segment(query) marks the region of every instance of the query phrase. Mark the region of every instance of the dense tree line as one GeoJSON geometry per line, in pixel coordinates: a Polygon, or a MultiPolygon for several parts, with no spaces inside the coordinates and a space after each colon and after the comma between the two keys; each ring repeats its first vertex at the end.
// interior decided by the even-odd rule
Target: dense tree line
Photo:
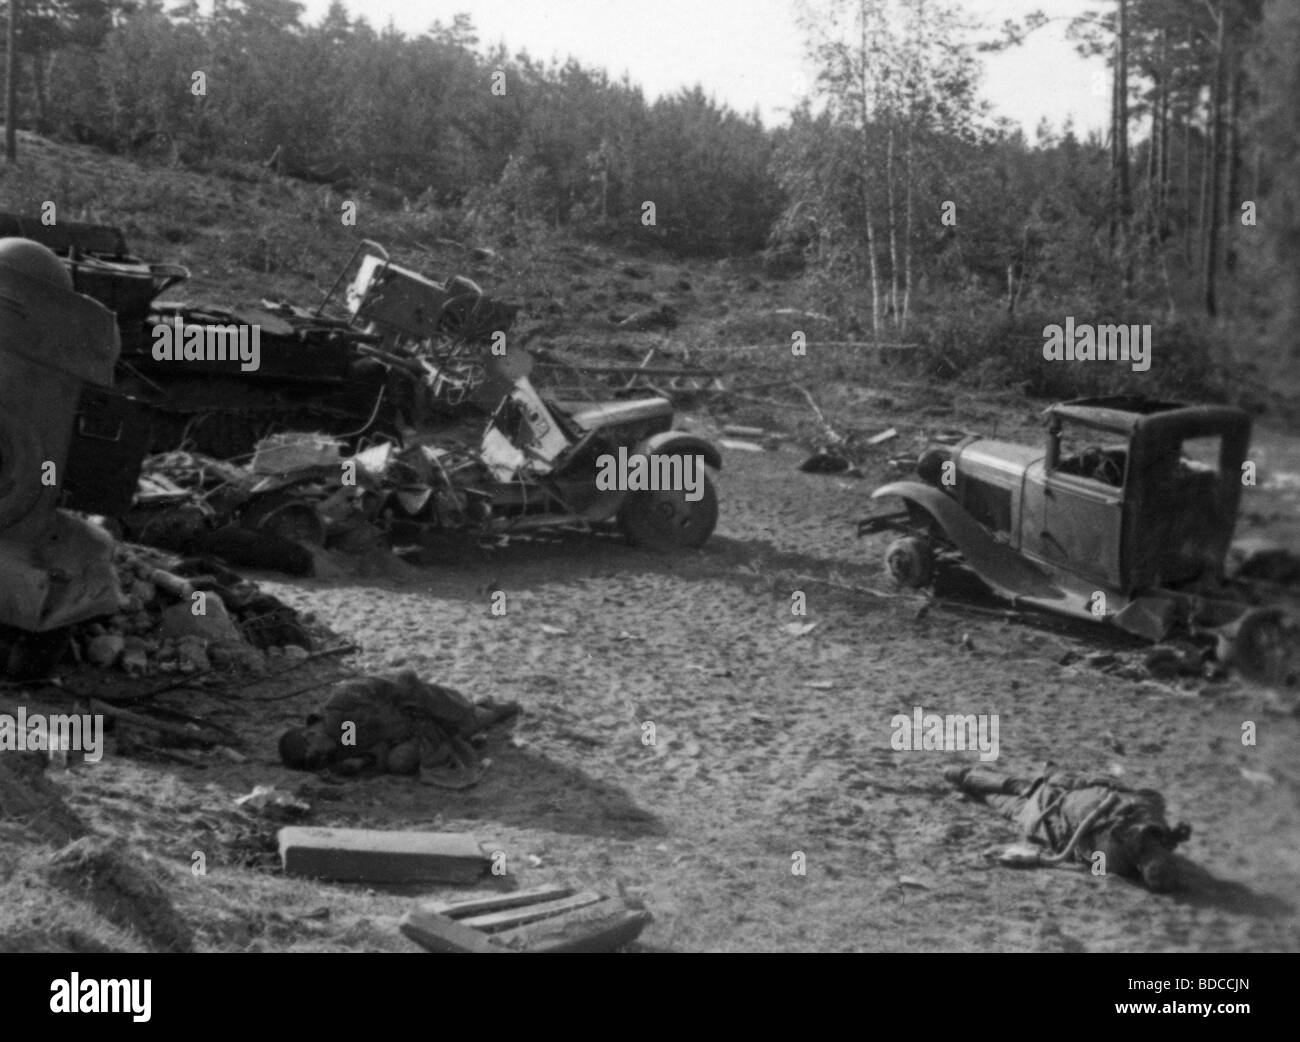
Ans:
{"type": "Polygon", "coordinates": [[[1020,45],[1049,20],[1039,14],[993,38],[965,21],[956,0],[807,0],[802,21],[818,88],[786,125],[772,130],[693,89],[649,103],[637,86],[573,61],[553,64],[482,47],[465,15],[414,36],[371,26],[336,3],[313,25],[295,0],[186,0],[165,9],[162,0],[17,0],[18,106],[21,124],[123,153],[152,153],[180,163],[251,162],[341,187],[388,186],[413,204],[460,207],[594,236],[651,239],[678,253],[726,255],[761,251],[805,267],[826,298],[879,335],[905,335],[916,306],[969,296],[1013,316],[1051,299],[1205,315],[1282,313],[1296,296],[1300,215],[1296,53],[1300,53],[1300,7],[1291,0],[1097,0],[1068,26],[1081,51],[1107,59],[1112,116],[1108,134],[1081,140],[1067,127],[1042,126],[1034,139],[990,117],[978,94],[978,51],[1020,45]],[[655,202],[655,224],[644,221],[644,202],[655,202]]]}
{"type": "Polygon", "coordinates": [[[221,0],[201,8],[191,0],[164,10],[160,0],[19,0],[20,123],[120,152],[157,151],[183,163],[202,164],[218,159],[266,162],[281,172],[346,187],[378,183],[438,205],[457,206],[473,193],[500,186],[494,200],[533,219],[599,234],[651,229],[641,221],[643,201],[656,202],[655,236],[680,252],[745,252],[762,247],[776,210],[776,190],[768,170],[771,141],[758,119],[737,114],[694,89],[648,104],[639,88],[574,62],[545,64],[495,48],[484,52],[464,15],[413,37],[354,18],[337,2],[316,25],[303,23],[303,7],[292,0],[221,0]]]}

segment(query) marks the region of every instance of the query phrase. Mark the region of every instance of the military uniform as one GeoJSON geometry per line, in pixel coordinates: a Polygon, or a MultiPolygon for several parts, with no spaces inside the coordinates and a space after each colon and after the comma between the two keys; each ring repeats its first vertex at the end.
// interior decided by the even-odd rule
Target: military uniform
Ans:
{"type": "Polygon", "coordinates": [[[280,740],[281,759],[290,767],[317,769],[333,766],[348,772],[415,774],[421,770],[450,767],[475,772],[479,759],[468,739],[492,724],[519,711],[516,703],[501,705],[488,701],[473,704],[455,689],[421,681],[412,670],[397,673],[342,682],[316,713],[309,715],[306,727],[290,729],[280,740]]]}
{"type": "Polygon", "coordinates": [[[1080,774],[1048,768],[1035,777],[1018,777],[982,767],[961,767],[946,769],[945,778],[966,793],[982,801],[1019,825],[1026,839],[1045,845],[1048,861],[1071,859],[1092,864],[1096,852],[1104,853],[1106,872],[1140,879],[1153,890],[1166,890],[1173,885],[1172,851],[1190,835],[1190,827],[1183,823],[1171,828],[1167,822],[1165,803],[1161,793],[1150,789],[1130,789],[1109,776],[1080,774]]]}

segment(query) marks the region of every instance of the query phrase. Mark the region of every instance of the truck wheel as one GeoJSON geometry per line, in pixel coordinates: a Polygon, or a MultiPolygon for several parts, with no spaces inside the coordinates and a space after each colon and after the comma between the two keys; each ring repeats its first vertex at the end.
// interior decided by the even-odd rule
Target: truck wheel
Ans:
{"type": "Polygon", "coordinates": [[[1277,688],[1294,688],[1300,673],[1300,620],[1282,608],[1274,606],[1251,609],[1234,622],[1220,629],[1217,656],[1220,662],[1254,683],[1277,688]]]}
{"type": "Polygon", "coordinates": [[[899,587],[911,589],[927,586],[933,577],[934,567],[934,555],[929,543],[923,539],[915,537],[904,537],[894,541],[887,547],[884,560],[887,572],[899,587]]]}
{"type": "Polygon", "coordinates": [[[700,500],[688,501],[684,490],[644,491],[632,493],[618,514],[621,526],[633,544],[660,551],[698,548],[706,542],[715,529],[718,516],[718,501],[716,491],[709,477],[705,473],[700,500]]]}

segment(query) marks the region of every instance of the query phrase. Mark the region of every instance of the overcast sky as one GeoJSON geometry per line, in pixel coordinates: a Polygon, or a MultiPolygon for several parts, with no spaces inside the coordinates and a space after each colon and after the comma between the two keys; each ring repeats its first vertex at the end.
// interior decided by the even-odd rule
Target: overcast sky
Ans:
{"type": "MultiPolygon", "coordinates": [[[[757,108],[768,125],[784,121],[784,115],[811,86],[791,0],[343,0],[354,16],[363,14],[376,29],[391,21],[404,32],[418,35],[438,19],[448,24],[458,11],[470,14],[484,46],[504,41],[512,55],[523,49],[538,59],[575,57],[586,65],[603,67],[617,78],[625,73],[645,90],[648,99],[698,83],[717,100],[745,113],[757,108]]],[[[991,27],[1036,8],[1058,17],[1022,46],[1000,55],[985,57],[984,95],[998,113],[1019,122],[1030,136],[1044,115],[1058,128],[1071,115],[1079,135],[1106,125],[1109,101],[1106,87],[1096,90],[1095,72],[1104,72],[1104,62],[1079,59],[1064,34],[1064,17],[1097,7],[1097,0],[960,0],[968,13],[991,27]]],[[[329,0],[305,0],[308,20],[318,22],[329,0]]]]}

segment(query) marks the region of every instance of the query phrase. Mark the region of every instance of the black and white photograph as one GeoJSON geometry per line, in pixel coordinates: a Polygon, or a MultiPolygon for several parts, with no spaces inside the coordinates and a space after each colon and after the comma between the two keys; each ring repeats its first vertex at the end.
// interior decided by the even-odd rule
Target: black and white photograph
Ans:
{"type": "Polygon", "coordinates": [[[1300,2],[1271,0],[5,0],[0,188],[0,953],[40,956],[25,1007],[158,1024],[176,954],[276,954],[331,974],[329,954],[889,953],[927,955],[1098,954],[1087,973],[1139,965],[1087,986],[1099,1014],[1246,1018],[1265,1007],[1255,954],[1300,951],[1300,2]]]}

